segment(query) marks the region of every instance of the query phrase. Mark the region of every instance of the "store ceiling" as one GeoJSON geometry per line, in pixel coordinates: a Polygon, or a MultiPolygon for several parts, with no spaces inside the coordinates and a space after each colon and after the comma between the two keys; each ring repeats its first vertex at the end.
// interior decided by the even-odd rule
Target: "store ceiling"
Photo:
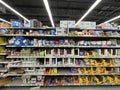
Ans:
{"type": "MultiPolygon", "coordinates": [[[[58,22],[61,20],[75,20],[77,21],[88,9],[95,1],[96,0],[49,0],[49,2],[53,16],[54,21],[56,25],[60,23],[58,22]]],[[[10,5],[21,13],[26,17],[29,19],[34,19],[34,18],[39,20],[43,22],[44,25],[51,25],[47,12],[43,3],[43,0],[2,0],[4,1],[10,5]]],[[[120,15],[120,0],[102,0],[102,1],[87,17],[83,20],[90,21],[96,21],[98,24],[101,23],[118,15],[120,15]]],[[[0,12],[0,17],[5,19],[8,20],[16,18],[15,19],[19,18],[13,13],[12,13],[8,10],[6,10],[6,13],[4,13],[0,12]]]]}

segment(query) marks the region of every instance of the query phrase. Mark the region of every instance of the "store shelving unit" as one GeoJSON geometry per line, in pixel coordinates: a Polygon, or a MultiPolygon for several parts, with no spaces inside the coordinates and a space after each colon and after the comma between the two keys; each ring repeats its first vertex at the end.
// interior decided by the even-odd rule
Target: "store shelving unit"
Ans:
{"type": "MultiPolygon", "coordinates": [[[[49,28],[45,29],[41,28],[8,28],[6,29],[13,30],[21,30],[25,32],[21,34],[15,34],[17,33],[12,34],[10,33],[4,34],[0,34],[0,36],[8,39],[14,37],[18,36],[32,39],[41,39],[57,40],[66,39],[73,39],[73,41],[71,45],[67,44],[47,45],[48,44],[40,45],[11,45],[7,43],[0,44],[1,45],[5,46],[8,51],[7,53],[0,53],[0,55],[4,55],[9,62],[5,61],[1,61],[0,64],[7,64],[7,66],[8,70],[4,72],[8,72],[3,75],[6,78],[11,76],[12,80],[9,84],[3,85],[6,86],[67,86],[96,85],[120,85],[120,53],[119,48],[120,50],[120,46],[119,42],[114,45],[86,45],[82,45],[74,44],[74,43],[75,42],[79,43],[79,40],[95,41],[93,40],[100,41],[100,40],[105,41],[106,39],[106,43],[109,39],[115,39],[113,40],[119,41],[120,37],[120,31],[118,30],[103,29],[101,30],[95,29],[91,31],[102,31],[102,33],[110,32],[115,33],[113,32],[117,32],[117,35],[113,35],[107,36],[109,35],[104,36],[100,35],[88,35],[84,34],[80,35],[69,35],[75,30],[79,31],[80,33],[83,29],[76,28],[72,28],[68,29],[68,31],[66,35],[60,35],[56,34],[52,35],[44,34],[32,34],[26,35],[25,33],[30,31],[28,30],[44,30],[42,31],[56,30],[56,28],[49,28]],[[59,51],[58,55],[54,55],[53,52],[54,50],[58,50],[58,51],[62,50],[63,48],[64,54],[62,55],[61,56],[59,51]],[[20,50],[26,49],[24,51],[28,50],[27,49],[31,50],[31,55],[30,53],[25,54],[20,50]],[[23,68],[22,73],[23,74],[16,73],[15,69],[17,68],[17,70],[23,68]],[[83,52],[85,52],[88,54],[80,55],[80,50],[87,50],[83,52]],[[97,55],[99,51],[103,49],[104,55],[97,55]],[[44,52],[44,55],[41,56],[34,53],[38,52],[44,52]],[[76,65],[78,59],[82,64],[76,65]],[[49,49],[51,54],[47,55],[47,51],[49,49]],[[39,51],[34,52],[34,48],[35,50],[37,49],[39,51]],[[102,77],[103,81],[99,81],[102,77]],[[32,73],[27,73],[31,70],[32,73]],[[106,65],[102,64],[104,63],[108,63],[106,65]],[[96,65],[96,62],[100,63],[96,65]],[[39,80],[35,80],[38,78],[39,76],[39,80]],[[76,52],[77,50],[77,55],[75,54],[76,52]],[[73,71],[70,69],[73,68],[73,71]],[[50,73],[44,73],[46,72],[45,71],[50,73]],[[90,72],[86,71],[89,70],[90,72]],[[49,70],[50,68],[51,72],[49,70]],[[67,52],[68,49],[68,54],[67,52]],[[28,81],[25,80],[27,79],[28,81]],[[54,82],[51,81],[53,80],[54,82]]],[[[89,31],[91,30],[86,30],[89,31]]]]}

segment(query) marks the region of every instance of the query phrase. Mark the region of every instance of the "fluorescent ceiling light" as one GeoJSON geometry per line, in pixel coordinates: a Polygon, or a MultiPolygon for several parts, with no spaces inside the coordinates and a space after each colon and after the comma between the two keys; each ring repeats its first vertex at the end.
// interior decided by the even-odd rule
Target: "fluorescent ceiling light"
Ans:
{"type": "Polygon", "coordinates": [[[12,11],[19,16],[25,20],[29,22],[29,20],[17,11],[6,3],[2,0],[0,0],[0,3],[12,11]]]}
{"type": "Polygon", "coordinates": [[[98,26],[104,24],[104,23],[108,23],[118,19],[120,18],[120,15],[119,15],[115,17],[106,21],[102,23],[98,24],[98,26]]]}
{"type": "Polygon", "coordinates": [[[111,19],[104,22],[104,23],[108,23],[118,19],[120,18],[120,15],[117,16],[111,19]]]}
{"type": "Polygon", "coordinates": [[[43,0],[45,7],[49,16],[52,26],[53,27],[55,27],[54,22],[53,20],[51,11],[49,5],[48,0],[43,0]]]}
{"type": "Polygon", "coordinates": [[[78,25],[80,21],[81,22],[93,9],[103,0],[96,0],[94,3],[88,10],[78,21],[75,25],[78,25]]]}
{"type": "Polygon", "coordinates": [[[0,18],[0,21],[7,22],[5,23],[12,24],[10,22],[4,19],[0,18]]]}

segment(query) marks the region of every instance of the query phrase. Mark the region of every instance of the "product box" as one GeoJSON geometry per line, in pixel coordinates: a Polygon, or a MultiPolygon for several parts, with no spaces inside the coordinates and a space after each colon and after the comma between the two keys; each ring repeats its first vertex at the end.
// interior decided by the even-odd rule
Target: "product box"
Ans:
{"type": "Polygon", "coordinates": [[[38,80],[34,77],[32,78],[31,79],[31,84],[35,84],[37,81],[38,80]]]}
{"type": "Polygon", "coordinates": [[[82,21],[76,26],[82,29],[96,29],[96,22],[84,21],[82,21]]]}
{"type": "Polygon", "coordinates": [[[64,28],[60,27],[56,27],[56,35],[66,35],[67,34],[67,30],[64,28]]]}
{"type": "Polygon", "coordinates": [[[69,21],[68,22],[68,28],[74,28],[75,26],[75,21],[73,20],[74,21],[71,20],[69,21]]]}
{"type": "Polygon", "coordinates": [[[114,63],[119,66],[120,64],[120,59],[116,59],[115,58],[114,63]]]}
{"type": "Polygon", "coordinates": [[[107,23],[103,23],[99,25],[97,25],[97,28],[106,29],[113,29],[115,28],[111,25],[113,24],[107,23]]]}
{"type": "Polygon", "coordinates": [[[29,22],[25,20],[24,21],[24,27],[28,28],[32,26],[31,25],[30,22],[29,22]]]}
{"type": "Polygon", "coordinates": [[[61,20],[60,23],[60,27],[67,28],[71,28],[75,27],[75,21],[73,20],[61,20]]]}
{"type": "Polygon", "coordinates": [[[30,19],[30,26],[33,27],[37,28],[42,27],[42,23],[36,19],[32,19],[31,21],[30,19]]]}
{"type": "Polygon", "coordinates": [[[68,26],[68,21],[66,20],[61,20],[60,23],[60,27],[65,28],[69,27],[68,26]]]}
{"type": "Polygon", "coordinates": [[[21,24],[23,24],[21,20],[11,19],[11,26],[14,27],[22,27],[23,25],[21,24]]]}
{"type": "Polygon", "coordinates": [[[0,22],[0,27],[4,27],[7,28],[11,26],[11,25],[4,22],[0,22]]]}

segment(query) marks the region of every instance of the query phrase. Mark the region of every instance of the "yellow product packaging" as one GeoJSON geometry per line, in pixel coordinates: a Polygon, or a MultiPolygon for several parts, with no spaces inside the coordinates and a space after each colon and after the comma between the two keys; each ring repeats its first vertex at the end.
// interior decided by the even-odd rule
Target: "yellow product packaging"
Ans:
{"type": "Polygon", "coordinates": [[[0,23],[0,27],[5,27],[6,28],[10,27],[10,24],[5,23],[1,22],[0,23]]]}
{"type": "Polygon", "coordinates": [[[86,68],[84,66],[82,69],[82,73],[86,74],[87,72],[86,68]]]}
{"type": "Polygon", "coordinates": [[[83,84],[83,81],[82,76],[78,76],[78,82],[79,84],[83,84]]]}
{"type": "Polygon", "coordinates": [[[93,51],[91,51],[91,56],[96,57],[96,53],[93,51]]]}
{"type": "Polygon", "coordinates": [[[107,64],[105,59],[101,59],[102,63],[103,66],[107,66],[107,64]]]}
{"type": "Polygon", "coordinates": [[[101,67],[97,68],[96,69],[96,73],[105,73],[105,68],[99,68],[101,67]]]}
{"type": "Polygon", "coordinates": [[[97,66],[97,61],[93,59],[89,60],[91,61],[91,66],[97,66]]]}
{"type": "Polygon", "coordinates": [[[114,79],[113,76],[107,76],[106,80],[107,78],[107,82],[112,83],[110,84],[114,83],[114,79]]]}
{"type": "Polygon", "coordinates": [[[4,38],[2,37],[0,37],[0,44],[5,42],[4,38]]]}
{"type": "Polygon", "coordinates": [[[120,76],[114,76],[114,83],[116,84],[120,84],[120,76]]]}
{"type": "Polygon", "coordinates": [[[81,74],[82,73],[79,67],[78,69],[78,73],[81,74]]]}
{"type": "Polygon", "coordinates": [[[85,76],[85,83],[88,84],[89,84],[90,81],[89,80],[88,76],[85,76]]]}
{"type": "Polygon", "coordinates": [[[5,48],[2,46],[0,46],[0,53],[4,52],[5,48]]]}
{"type": "Polygon", "coordinates": [[[101,76],[102,78],[102,82],[105,83],[106,81],[106,80],[105,76],[101,76]]]}
{"type": "Polygon", "coordinates": [[[52,69],[54,74],[55,74],[59,73],[57,72],[57,68],[54,68],[52,69]]]}
{"type": "Polygon", "coordinates": [[[99,79],[99,77],[95,76],[93,76],[93,79],[96,84],[100,84],[101,83],[99,79]]]}

